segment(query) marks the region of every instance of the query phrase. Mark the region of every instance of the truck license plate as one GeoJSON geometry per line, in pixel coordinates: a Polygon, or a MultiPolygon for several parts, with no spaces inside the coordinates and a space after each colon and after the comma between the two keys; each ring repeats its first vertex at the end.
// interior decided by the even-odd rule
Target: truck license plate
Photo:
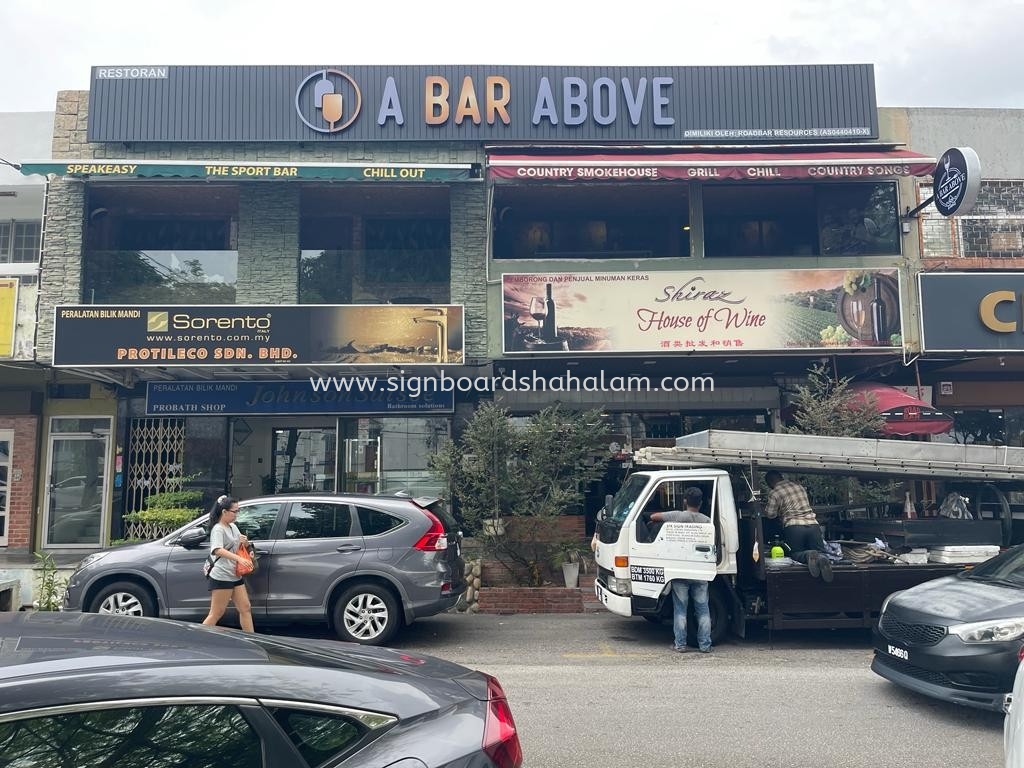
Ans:
{"type": "Polygon", "coordinates": [[[905,661],[909,661],[909,654],[907,650],[893,645],[889,644],[887,650],[890,655],[905,661]]]}

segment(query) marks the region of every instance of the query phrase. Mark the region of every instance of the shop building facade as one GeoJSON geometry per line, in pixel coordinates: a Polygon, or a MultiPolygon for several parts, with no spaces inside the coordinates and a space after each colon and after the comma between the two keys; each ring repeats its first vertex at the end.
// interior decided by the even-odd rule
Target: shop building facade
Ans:
{"type": "MultiPolygon", "coordinates": [[[[1021,308],[1024,285],[1024,163],[1016,149],[1024,139],[1024,110],[905,109],[892,111],[892,121],[903,125],[905,138],[924,151],[939,152],[945,141],[975,148],[981,160],[981,184],[973,210],[950,218],[942,217],[931,204],[921,210],[921,267],[914,280],[918,295],[917,320],[921,328],[920,347],[913,350],[920,379],[933,393],[935,405],[954,418],[954,430],[934,439],[967,443],[1024,446],[1024,326],[1021,308]]],[[[918,181],[918,200],[924,203],[934,192],[931,178],[918,181]]]]}
{"type": "MultiPolygon", "coordinates": [[[[0,163],[0,554],[7,552],[28,555],[35,519],[40,430],[46,378],[43,371],[36,366],[34,349],[40,244],[46,187],[41,178],[24,176],[15,169],[0,163]]],[[[51,112],[0,113],[0,156],[12,163],[19,157],[32,156],[48,157],[55,116],[51,112]]],[[[4,567],[0,563],[0,582],[4,567]]]]}
{"type": "Polygon", "coordinates": [[[226,490],[243,497],[292,490],[439,492],[426,469],[427,458],[482,398],[494,398],[520,416],[554,403],[602,408],[613,426],[612,454],[711,426],[776,429],[785,394],[818,361],[840,374],[875,380],[903,368],[905,350],[918,344],[915,276],[920,262],[918,220],[902,216],[917,201],[917,179],[930,178],[937,157],[908,147],[905,123],[876,108],[870,65],[653,69],[489,67],[173,67],[133,68],[128,78],[95,68],[90,92],[60,92],[52,161],[25,162],[21,172],[46,176],[48,198],[36,350],[38,363],[91,382],[74,402],[48,400],[43,430],[48,479],[40,482],[39,547],[82,551],[134,534],[121,519],[182,477],[214,496],[226,490]],[[528,380],[531,384],[497,391],[411,392],[409,382],[441,377],[528,380]],[[603,380],[646,377],[650,391],[591,391],[603,380]],[[349,383],[326,393],[311,391],[310,377],[341,377],[349,383]],[[54,487],[75,476],[88,485],[62,499],[54,487]],[[370,376],[379,379],[373,392],[350,390],[370,376]],[[713,377],[715,390],[694,391],[693,381],[713,377]]]}

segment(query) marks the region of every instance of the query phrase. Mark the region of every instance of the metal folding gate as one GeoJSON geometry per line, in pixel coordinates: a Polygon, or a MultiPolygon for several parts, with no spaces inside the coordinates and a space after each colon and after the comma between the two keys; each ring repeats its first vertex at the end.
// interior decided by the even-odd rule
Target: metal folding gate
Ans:
{"type": "MultiPolygon", "coordinates": [[[[136,418],[130,420],[127,443],[124,513],[127,514],[145,509],[147,498],[152,494],[179,490],[184,473],[185,418],[136,418]]],[[[143,524],[125,521],[123,537],[127,539],[150,539],[155,533],[143,524]]]]}

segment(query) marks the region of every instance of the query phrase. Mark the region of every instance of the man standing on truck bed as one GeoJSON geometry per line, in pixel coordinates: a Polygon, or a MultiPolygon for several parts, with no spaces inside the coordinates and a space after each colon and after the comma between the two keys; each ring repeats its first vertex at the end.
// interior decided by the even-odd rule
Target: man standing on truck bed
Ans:
{"type": "Polygon", "coordinates": [[[806,563],[812,576],[819,577],[828,583],[833,580],[832,566],[828,558],[824,555],[825,549],[820,527],[804,487],[793,481],[784,479],[781,473],[776,470],[770,470],[765,475],[765,480],[771,489],[764,514],[768,518],[781,517],[783,525],[783,537],[790,550],[790,556],[799,562],[806,563]]]}
{"type": "MultiPolygon", "coordinates": [[[[698,647],[701,653],[711,652],[711,621],[709,603],[709,582],[685,579],[676,579],[671,582],[673,605],[673,623],[674,639],[673,650],[680,653],[687,651],[687,610],[688,598],[692,595],[698,625],[697,632],[698,647]]],[[[703,498],[703,492],[698,487],[688,487],[683,494],[686,506],[686,511],[674,510],[654,512],[649,516],[653,522],[712,523],[711,519],[700,512],[703,498]]]]}

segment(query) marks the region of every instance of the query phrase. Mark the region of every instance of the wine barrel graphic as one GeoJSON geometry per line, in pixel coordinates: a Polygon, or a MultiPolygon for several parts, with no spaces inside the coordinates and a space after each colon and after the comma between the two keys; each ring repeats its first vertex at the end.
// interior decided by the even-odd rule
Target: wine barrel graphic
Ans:
{"type": "MultiPolygon", "coordinates": [[[[837,314],[840,325],[856,341],[874,344],[874,331],[871,302],[875,297],[875,288],[874,283],[865,290],[859,291],[852,295],[840,287],[837,305],[837,314]]],[[[880,329],[881,345],[887,346],[889,338],[900,330],[900,306],[898,284],[895,278],[889,275],[872,273],[872,281],[877,281],[879,286],[878,295],[884,307],[884,328],[880,329]]]]}

